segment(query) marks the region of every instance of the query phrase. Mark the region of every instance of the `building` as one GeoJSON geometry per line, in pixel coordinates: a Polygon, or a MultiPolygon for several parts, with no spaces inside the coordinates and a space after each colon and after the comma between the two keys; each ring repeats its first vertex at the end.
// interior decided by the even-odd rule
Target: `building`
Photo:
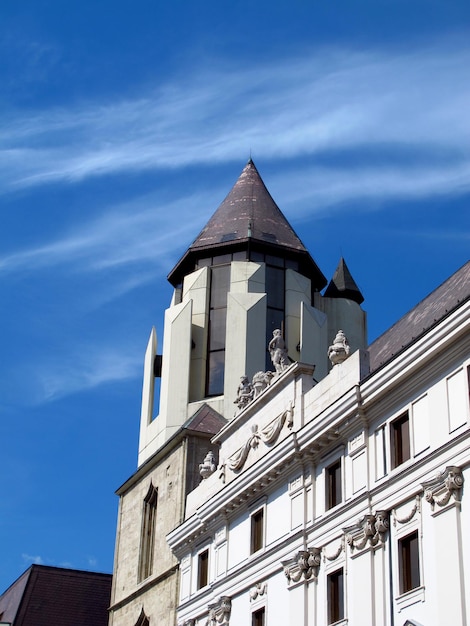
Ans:
{"type": "Polygon", "coordinates": [[[11,626],[105,626],[108,622],[108,609],[110,600],[112,575],[107,574],[39,565],[31,565],[0,597],[0,624],[11,626]]]}
{"type": "Polygon", "coordinates": [[[246,625],[324,624],[375,625],[466,624],[470,546],[464,530],[470,522],[468,498],[463,497],[469,470],[470,262],[368,347],[363,298],[342,258],[329,284],[277,206],[250,160],[229,194],[169,276],[175,294],[165,315],[163,357],[156,355],[156,340],[152,332],[145,360],[138,470],[121,489],[111,619],[111,624],[246,625]],[[189,463],[186,428],[203,413],[212,419],[202,446],[196,443],[189,463]],[[161,375],[160,412],[153,418],[154,374],[161,375]],[[166,484],[178,485],[170,498],[166,484]]]}

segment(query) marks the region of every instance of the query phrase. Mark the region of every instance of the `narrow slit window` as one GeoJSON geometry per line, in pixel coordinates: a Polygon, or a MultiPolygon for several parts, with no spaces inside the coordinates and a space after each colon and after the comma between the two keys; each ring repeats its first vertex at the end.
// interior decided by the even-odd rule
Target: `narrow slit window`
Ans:
{"type": "Polygon", "coordinates": [[[140,549],[138,577],[139,582],[151,576],[153,569],[156,519],[157,515],[157,510],[158,490],[151,484],[147,494],[144,499],[142,521],[140,549]]]}

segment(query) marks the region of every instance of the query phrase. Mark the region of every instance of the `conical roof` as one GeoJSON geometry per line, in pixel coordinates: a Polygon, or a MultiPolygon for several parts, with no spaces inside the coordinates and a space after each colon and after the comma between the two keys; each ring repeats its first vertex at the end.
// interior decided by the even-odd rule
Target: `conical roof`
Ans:
{"type": "Polygon", "coordinates": [[[275,254],[300,260],[299,266],[311,277],[315,288],[319,290],[325,286],[326,280],[307,250],[269,193],[252,159],[250,158],[232,189],[167,278],[176,285],[186,273],[193,270],[196,259],[223,254],[236,250],[247,248],[266,251],[275,254]]]}
{"type": "Polygon", "coordinates": [[[341,257],[333,277],[324,293],[324,297],[335,298],[346,298],[354,301],[360,304],[364,301],[364,297],[362,295],[349,270],[343,257],[341,257]]]}

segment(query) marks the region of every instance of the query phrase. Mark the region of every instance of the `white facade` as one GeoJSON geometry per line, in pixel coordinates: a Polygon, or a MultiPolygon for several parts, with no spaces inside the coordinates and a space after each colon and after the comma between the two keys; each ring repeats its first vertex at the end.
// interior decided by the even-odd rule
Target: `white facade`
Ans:
{"type": "Polygon", "coordinates": [[[465,492],[470,476],[469,380],[470,362],[470,261],[369,347],[363,298],[342,258],[327,288],[327,281],[276,205],[250,159],[234,187],[168,277],[176,289],[166,314],[162,357],[157,358],[157,338],[152,330],[145,357],[138,470],[119,490],[120,500],[110,624],[139,626],[172,625],[185,626],[322,626],[332,624],[391,626],[467,625],[467,599],[470,595],[470,504],[465,492]],[[161,374],[159,414],[154,414],[155,379],[161,374]],[[272,336],[271,359],[266,347],[272,336]]]}
{"type": "Polygon", "coordinates": [[[351,625],[466,624],[470,589],[470,502],[464,491],[470,477],[469,384],[470,356],[470,304],[467,299],[411,344],[369,375],[369,352],[358,350],[314,385],[311,366],[294,363],[213,438],[213,445],[220,445],[220,467],[187,497],[186,520],[166,538],[180,563],[179,625],[225,624],[318,625],[334,623],[351,625]],[[208,557],[208,575],[200,580],[201,554],[208,557]],[[261,548],[254,550],[252,534],[259,532],[262,526],[261,548]]]}

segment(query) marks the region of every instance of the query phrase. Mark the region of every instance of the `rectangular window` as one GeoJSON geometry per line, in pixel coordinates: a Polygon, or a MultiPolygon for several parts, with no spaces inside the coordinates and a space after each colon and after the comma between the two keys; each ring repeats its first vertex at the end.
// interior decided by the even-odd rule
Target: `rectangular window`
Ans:
{"type": "Polygon", "coordinates": [[[260,509],[254,513],[251,517],[251,555],[264,547],[264,509],[260,509]]]}
{"type": "Polygon", "coordinates": [[[344,585],[343,568],[334,572],[327,577],[327,591],[328,613],[328,624],[334,623],[344,618],[344,585]]]}
{"type": "Polygon", "coordinates": [[[151,576],[153,569],[155,534],[158,492],[154,486],[150,485],[149,491],[144,499],[142,523],[139,561],[138,578],[139,582],[151,576]]]}
{"type": "Polygon", "coordinates": [[[341,459],[338,460],[327,468],[326,469],[326,511],[342,502],[342,487],[341,464],[341,459]]]}
{"type": "Polygon", "coordinates": [[[390,426],[391,430],[391,465],[392,469],[397,467],[409,459],[411,455],[410,450],[410,439],[409,418],[408,411],[392,422],[390,426]]]}
{"type": "Polygon", "coordinates": [[[209,569],[208,571],[209,559],[209,550],[207,549],[198,554],[198,564],[197,587],[198,590],[204,587],[208,584],[208,577],[209,569]]]}
{"type": "Polygon", "coordinates": [[[419,554],[418,531],[416,531],[411,534],[399,540],[398,547],[400,582],[400,592],[404,593],[420,586],[419,559],[419,554]]]}
{"type": "MultiPolygon", "coordinates": [[[[226,317],[227,313],[227,296],[230,286],[230,273],[231,269],[230,265],[222,265],[211,268],[211,277],[210,298],[209,309],[210,307],[208,345],[207,373],[206,384],[206,396],[212,396],[223,394],[225,359],[226,317]]],[[[219,262],[221,258],[225,262],[228,260],[219,256],[219,262]]]]}
{"type": "Polygon", "coordinates": [[[263,607],[252,613],[252,626],[265,626],[265,608],[263,607]]]}

